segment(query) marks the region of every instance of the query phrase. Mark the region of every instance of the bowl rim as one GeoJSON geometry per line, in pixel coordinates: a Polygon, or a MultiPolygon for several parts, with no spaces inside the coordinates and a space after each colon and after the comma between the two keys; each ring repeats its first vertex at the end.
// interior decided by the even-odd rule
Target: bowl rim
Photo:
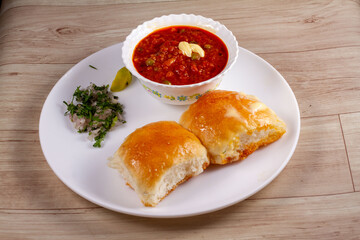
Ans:
{"type": "MultiPolygon", "coordinates": [[[[139,74],[134,66],[135,71],[134,75],[140,80],[147,83],[157,86],[165,88],[177,89],[186,88],[199,87],[215,80],[224,76],[225,73],[228,72],[235,63],[238,57],[239,49],[237,40],[233,33],[224,25],[219,22],[212,19],[200,15],[188,14],[183,13],[181,14],[175,14],[163,15],[159,17],[156,17],[150,20],[146,21],[134,28],[126,38],[124,42],[123,49],[126,47],[127,43],[132,35],[136,33],[136,32],[141,26],[150,24],[150,23],[159,19],[168,17],[187,16],[205,19],[223,27],[225,31],[227,31],[234,41],[236,47],[236,51],[232,62],[229,64],[229,57],[224,69],[220,73],[213,77],[202,82],[184,85],[172,85],[162,84],[151,80],[146,78],[139,74]]],[[[143,39],[150,34],[155,31],[159,29],[171,26],[192,26],[200,28],[202,26],[198,26],[186,24],[183,25],[179,24],[175,25],[170,23],[169,25],[165,25],[160,28],[155,28],[152,32],[148,34],[139,41],[135,46],[143,39]]],[[[128,62],[124,58],[124,49],[122,52],[122,59],[126,67],[128,62]]],[[[223,41],[228,51],[228,47],[222,38],[215,33],[213,33],[223,41]]],[[[207,29],[201,28],[207,31],[207,29]]]]}

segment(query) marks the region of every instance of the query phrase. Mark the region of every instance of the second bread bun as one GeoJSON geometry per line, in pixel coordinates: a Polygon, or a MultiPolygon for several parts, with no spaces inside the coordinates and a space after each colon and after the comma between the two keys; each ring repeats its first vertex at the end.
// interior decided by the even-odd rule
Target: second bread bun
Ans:
{"type": "Polygon", "coordinates": [[[187,111],[184,112],[180,120],[180,124],[195,134],[207,149],[210,156],[211,163],[216,164],[224,164],[243,159],[260,147],[275,141],[281,137],[286,131],[286,125],[273,111],[260,101],[257,97],[238,92],[221,90],[214,90],[204,95],[196,102],[190,105],[187,111]]]}

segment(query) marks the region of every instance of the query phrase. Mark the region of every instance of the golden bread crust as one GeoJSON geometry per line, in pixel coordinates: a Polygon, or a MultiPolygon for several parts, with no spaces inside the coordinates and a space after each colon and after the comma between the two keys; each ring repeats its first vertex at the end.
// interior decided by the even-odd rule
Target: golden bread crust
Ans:
{"type": "Polygon", "coordinates": [[[152,123],[137,129],[127,137],[115,154],[121,158],[125,166],[133,178],[137,187],[142,189],[145,191],[150,190],[155,187],[167,170],[171,168],[172,166],[204,154],[205,149],[201,144],[198,138],[193,134],[185,129],[177,123],[172,121],[161,121],[152,123]]]}
{"type": "Polygon", "coordinates": [[[211,163],[223,164],[243,159],[253,152],[259,147],[277,140],[286,132],[286,125],[272,110],[262,103],[254,96],[232,91],[218,90],[214,90],[204,95],[196,102],[191,105],[182,115],[179,122],[182,126],[194,133],[200,140],[207,149],[210,155],[211,163]],[[240,136],[249,136],[262,131],[266,131],[270,132],[266,139],[262,139],[256,142],[251,142],[241,149],[237,149],[243,140],[240,136]],[[229,150],[237,152],[236,154],[228,155],[224,153],[229,150]]]}

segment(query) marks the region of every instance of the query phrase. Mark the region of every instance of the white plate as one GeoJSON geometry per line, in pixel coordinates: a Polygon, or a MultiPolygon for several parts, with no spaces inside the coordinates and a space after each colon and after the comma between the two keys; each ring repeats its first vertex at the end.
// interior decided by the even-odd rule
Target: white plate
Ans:
{"type": "Polygon", "coordinates": [[[277,113],[287,123],[287,133],[278,141],[258,150],[243,161],[223,166],[210,167],[203,173],[182,184],[154,208],[144,207],[133,190],[128,187],[117,171],[107,166],[107,158],[113,155],[126,136],[138,128],[148,123],[161,120],[173,120],[178,121],[186,106],[167,105],[150,96],[134,78],[131,85],[123,91],[115,94],[119,97],[119,102],[125,106],[125,116],[127,123],[122,126],[116,128],[107,135],[102,148],[93,148],[91,143],[87,138],[87,134],[80,134],[76,132],[68,118],[63,115],[67,108],[62,102],[71,100],[72,95],[77,86],[87,87],[92,81],[98,85],[111,84],[117,70],[124,66],[121,57],[122,42],[102,50],[88,57],[77,64],[62,77],[52,89],[45,102],[41,113],[39,127],[40,142],[44,154],[50,166],[58,177],[72,190],[89,201],[112,210],[133,215],[149,217],[181,217],[201,214],[217,210],[234,204],[256,193],[268,184],[279,174],[289,161],[295,149],[298,140],[300,129],[300,117],[298,105],[295,96],[286,81],[272,66],[256,55],[242,48],[239,49],[239,57],[234,66],[223,79],[219,89],[233,90],[255,95],[277,113]],[[89,65],[95,66],[98,70],[92,69],[89,65]]]}

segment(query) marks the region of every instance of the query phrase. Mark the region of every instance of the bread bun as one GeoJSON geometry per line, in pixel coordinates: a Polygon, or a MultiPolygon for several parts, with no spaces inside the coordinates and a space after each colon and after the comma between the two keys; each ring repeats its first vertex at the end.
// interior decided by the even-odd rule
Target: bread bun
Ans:
{"type": "Polygon", "coordinates": [[[127,137],[123,143],[110,160],[109,166],[118,170],[125,180],[135,191],[145,206],[155,206],[168,194],[177,187],[177,185],[196,175],[200,174],[209,164],[206,150],[195,135],[185,129],[177,123],[172,121],[160,121],[151,123],[136,130],[127,137]]]}
{"type": "Polygon", "coordinates": [[[274,112],[254,96],[232,91],[218,90],[214,90],[204,95],[196,102],[189,106],[188,110],[183,113],[180,120],[181,125],[195,134],[207,149],[210,156],[211,163],[216,164],[224,164],[244,159],[261,146],[274,142],[282,136],[286,131],[286,125],[274,112]]]}

